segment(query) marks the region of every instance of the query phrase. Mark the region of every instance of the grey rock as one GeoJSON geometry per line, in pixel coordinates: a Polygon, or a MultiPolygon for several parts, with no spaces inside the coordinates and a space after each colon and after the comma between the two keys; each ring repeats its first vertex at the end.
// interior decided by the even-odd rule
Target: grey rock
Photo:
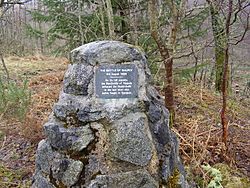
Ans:
{"type": "Polygon", "coordinates": [[[147,95],[150,100],[146,101],[147,105],[147,114],[150,120],[149,125],[153,138],[154,138],[159,160],[161,161],[161,165],[160,170],[161,177],[164,182],[167,182],[169,177],[173,174],[175,170],[178,170],[180,176],[179,187],[189,187],[185,180],[185,171],[182,164],[181,164],[178,151],[180,151],[178,147],[179,143],[177,138],[173,132],[169,128],[169,112],[165,107],[164,103],[162,99],[154,87],[147,87],[147,95]]]}
{"type": "Polygon", "coordinates": [[[133,171],[115,174],[109,175],[98,175],[90,184],[87,188],[158,188],[159,186],[157,182],[150,176],[147,171],[141,170],[137,170],[139,171],[133,171]]]}
{"type": "Polygon", "coordinates": [[[148,116],[150,120],[149,125],[151,132],[153,135],[156,140],[157,138],[157,143],[163,146],[169,142],[170,140],[170,132],[168,122],[169,124],[168,119],[164,118],[164,114],[168,114],[167,108],[166,110],[165,107],[159,106],[159,104],[156,104],[152,102],[150,102],[148,114],[148,116]]]}
{"type": "Polygon", "coordinates": [[[103,116],[103,111],[102,111],[97,107],[93,105],[88,105],[90,106],[86,106],[79,108],[79,112],[78,110],[77,116],[79,120],[79,121],[84,122],[92,122],[100,120],[103,116]]]}
{"type": "Polygon", "coordinates": [[[49,182],[50,181],[49,178],[43,176],[41,172],[36,172],[33,178],[34,179],[34,183],[33,181],[31,188],[57,188],[54,185],[49,182]]]}
{"type": "Polygon", "coordinates": [[[159,93],[152,85],[148,85],[147,88],[147,94],[146,94],[148,98],[148,100],[164,106],[164,101],[162,97],[159,93]]]}
{"type": "Polygon", "coordinates": [[[143,53],[133,46],[125,43],[123,43],[116,41],[99,41],[95,42],[92,42],[77,48],[70,52],[70,58],[71,62],[76,63],[81,63],[85,64],[94,65],[94,66],[100,64],[108,63],[112,64],[126,62],[130,62],[138,60],[141,60],[145,58],[143,53]]]}
{"type": "Polygon", "coordinates": [[[170,139],[171,139],[169,127],[169,113],[167,109],[165,107],[164,103],[162,99],[154,87],[148,87],[147,91],[147,95],[150,100],[151,101],[146,101],[147,105],[147,114],[150,120],[149,125],[151,132],[153,136],[157,141],[156,143],[158,147],[159,151],[157,152],[162,153],[162,147],[168,143],[169,143],[170,139]]]}
{"type": "Polygon", "coordinates": [[[73,126],[80,126],[82,122],[83,123],[87,123],[100,120],[104,115],[103,116],[104,111],[98,106],[96,106],[88,102],[81,101],[83,102],[79,103],[78,101],[67,101],[63,100],[59,100],[59,102],[58,103],[54,105],[53,111],[55,116],[62,121],[64,121],[69,124],[73,126]]]}
{"type": "Polygon", "coordinates": [[[62,182],[65,186],[70,186],[76,183],[82,171],[83,167],[83,165],[81,161],[77,161],[72,159],[68,159],[65,155],[58,152],[54,151],[48,141],[44,140],[42,140],[39,144],[38,146],[36,160],[36,175],[34,177],[36,183],[34,185],[38,186],[42,186],[45,182],[45,180],[41,175],[41,173],[45,174],[48,176],[52,174],[53,178],[58,181],[62,182]]]}
{"type": "Polygon", "coordinates": [[[179,181],[178,181],[176,186],[183,188],[188,188],[189,186],[186,180],[186,175],[185,170],[183,166],[179,157],[179,149],[178,147],[179,143],[177,138],[175,134],[171,131],[170,130],[169,136],[170,134],[170,139],[167,145],[164,146],[166,147],[162,149],[161,154],[160,156],[159,156],[162,162],[161,170],[161,174],[163,181],[167,182],[170,176],[172,176],[176,170],[177,170],[179,177],[179,181]]]}
{"type": "Polygon", "coordinates": [[[84,126],[78,127],[76,127],[64,128],[62,124],[58,122],[52,120],[47,123],[44,125],[45,134],[50,142],[51,146],[52,146],[57,149],[65,151],[74,151],[78,152],[83,150],[84,149],[94,140],[94,136],[93,133],[88,124],[84,126]]]}
{"type": "Polygon", "coordinates": [[[69,65],[69,67],[66,73],[65,74],[63,86],[63,90],[65,93],[79,95],[88,95],[88,87],[90,83],[90,81],[93,77],[93,68],[92,66],[88,66],[81,64],[72,64],[74,65],[69,65]]]}
{"type": "Polygon", "coordinates": [[[81,161],[77,161],[70,159],[63,159],[61,160],[54,160],[53,163],[52,171],[53,177],[57,180],[61,181],[62,183],[68,187],[69,187],[75,184],[78,180],[83,169],[83,164],[81,161]]]}
{"type": "Polygon", "coordinates": [[[159,121],[161,119],[162,115],[161,111],[161,107],[152,103],[151,103],[149,107],[149,111],[148,112],[150,121],[153,123],[155,123],[159,121]]]}
{"type": "Polygon", "coordinates": [[[140,112],[144,110],[145,108],[144,104],[143,102],[138,100],[139,99],[119,99],[119,102],[115,102],[112,100],[107,100],[104,102],[103,103],[103,107],[104,111],[102,111],[104,117],[108,118],[111,121],[115,121],[118,119],[120,119],[127,115],[127,114],[140,112]]]}
{"type": "MultiPolygon", "coordinates": [[[[74,118],[75,119],[76,119],[77,107],[78,106],[76,106],[70,102],[64,103],[63,102],[65,101],[59,101],[60,103],[55,104],[53,108],[53,112],[56,118],[60,119],[59,120],[67,122],[67,118],[70,117],[74,118]]],[[[75,123],[77,123],[76,121],[75,123]]]]}
{"type": "Polygon", "coordinates": [[[50,174],[50,170],[51,168],[53,159],[55,155],[60,156],[60,154],[58,153],[56,154],[52,149],[52,148],[48,142],[49,141],[43,140],[39,142],[36,154],[36,168],[46,174],[50,174]]]}
{"type": "Polygon", "coordinates": [[[99,123],[91,123],[90,127],[94,130],[96,138],[95,139],[95,148],[91,150],[93,151],[88,155],[88,161],[84,168],[85,176],[85,182],[88,183],[98,174],[105,174],[109,172],[110,174],[112,169],[109,168],[107,164],[107,150],[109,146],[108,143],[108,134],[103,125],[99,123]]]}
{"type": "Polygon", "coordinates": [[[147,121],[147,117],[141,113],[137,113],[133,114],[130,114],[114,123],[112,126],[110,133],[110,140],[111,144],[110,153],[111,157],[124,161],[129,162],[136,165],[145,166],[148,164],[152,156],[152,144],[149,137],[147,133],[148,130],[146,129],[145,125],[147,121]]]}

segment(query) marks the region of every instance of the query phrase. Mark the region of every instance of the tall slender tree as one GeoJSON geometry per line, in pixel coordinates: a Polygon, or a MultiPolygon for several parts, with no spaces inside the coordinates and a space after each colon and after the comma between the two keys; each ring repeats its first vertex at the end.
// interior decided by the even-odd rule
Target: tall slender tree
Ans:
{"type": "MultiPolygon", "coordinates": [[[[206,0],[209,6],[210,10],[211,18],[211,22],[214,40],[215,62],[215,87],[216,91],[222,92],[222,86],[224,70],[225,65],[224,67],[225,57],[228,56],[224,53],[226,53],[225,49],[227,48],[228,42],[230,39],[230,34],[227,35],[226,31],[227,29],[226,23],[228,18],[225,14],[225,12],[229,11],[227,9],[229,8],[230,0],[226,1],[214,0],[206,0]]],[[[239,22],[239,14],[243,11],[248,7],[250,6],[250,2],[246,0],[238,0],[235,4],[233,0],[232,5],[232,12],[230,13],[232,18],[230,23],[228,27],[232,27],[238,20],[239,22]]],[[[242,41],[248,29],[246,28],[241,36],[239,41],[242,41]]],[[[228,73],[226,74],[230,74],[228,69],[228,73]]],[[[229,84],[227,84],[228,88],[229,84]]],[[[241,32],[237,33],[238,34],[241,32]]],[[[239,43],[238,41],[237,44],[239,43]]]]}
{"type": "Polygon", "coordinates": [[[109,33],[109,37],[112,39],[116,38],[115,37],[115,32],[114,19],[113,10],[111,0],[106,0],[106,8],[108,20],[109,33]]]}
{"type": "Polygon", "coordinates": [[[215,48],[214,47],[215,53],[215,89],[220,92],[221,90],[222,81],[223,71],[223,67],[225,55],[225,51],[226,39],[224,24],[224,17],[220,15],[222,14],[220,12],[222,4],[222,1],[216,0],[207,0],[207,1],[209,5],[211,15],[212,29],[214,38],[215,48]]]}
{"type": "Polygon", "coordinates": [[[228,75],[228,70],[229,52],[229,39],[230,25],[233,9],[233,0],[229,0],[228,5],[228,9],[226,21],[225,26],[225,36],[227,40],[225,41],[224,56],[224,65],[222,85],[221,92],[222,90],[222,98],[223,98],[221,114],[221,121],[223,128],[223,134],[222,136],[224,144],[227,146],[228,130],[228,118],[226,113],[227,103],[227,93],[228,75]]]}
{"type": "MultiPolygon", "coordinates": [[[[222,96],[222,107],[220,117],[221,115],[221,122],[223,131],[222,138],[223,142],[227,147],[228,132],[228,128],[229,122],[227,112],[227,102],[229,82],[229,56],[230,58],[229,49],[231,44],[231,38],[232,36],[231,29],[238,20],[240,18],[239,14],[244,11],[248,7],[250,7],[250,2],[243,0],[239,0],[235,4],[233,0],[229,0],[224,2],[217,0],[207,0],[210,8],[212,25],[213,32],[214,38],[216,66],[216,73],[215,86],[217,91],[221,92],[222,96]]],[[[238,45],[244,38],[246,34],[249,29],[249,24],[250,12],[249,10],[245,17],[246,25],[242,32],[238,31],[239,35],[234,40],[238,40],[233,44],[238,45]]]]}
{"type": "Polygon", "coordinates": [[[174,92],[173,69],[173,61],[174,55],[176,51],[177,37],[178,30],[180,27],[181,19],[183,15],[185,7],[185,1],[166,1],[165,5],[170,12],[169,17],[168,25],[170,29],[169,33],[167,37],[167,40],[163,39],[162,35],[160,34],[158,18],[158,0],[148,0],[148,8],[150,24],[150,29],[152,37],[155,41],[157,45],[164,63],[165,71],[164,93],[165,97],[165,104],[170,112],[170,120],[171,120],[170,124],[173,125],[175,115],[174,92]]]}
{"type": "Polygon", "coordinates": [[[174,113],[174,105],[173,86],[173,60],[170,54],[170,49],[167,48],[167,46],[161,37],[161,36],[158,29],[159,22],[158,24],[157,9],[157,1],[155,0],[149,0],[148,5],[150,24],[151,35],[157,44],[157,45],[164,62],[166,73],[164,89],[165,99],[165,104],[166,106],[169,110],[171,115],[172,123],[173,125],[174,113]]]}

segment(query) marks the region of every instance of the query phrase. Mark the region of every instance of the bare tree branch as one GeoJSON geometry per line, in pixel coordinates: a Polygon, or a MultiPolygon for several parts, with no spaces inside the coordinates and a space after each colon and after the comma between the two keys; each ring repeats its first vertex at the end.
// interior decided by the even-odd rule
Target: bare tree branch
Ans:
{"type": "Polygon", "coordinates": [[[232,45],[237,45],[244,40],[246,34],[249,30],[249,26],[250,12],[247,16],[247,21],[246,19],[247,26],[246,24],[245,29],[242,35],[241,36],[241,37],[238,41],[234,43],[229,43],[232,45]]]}
{"type": "Polygon", "coordinates": [[[230,26],[234,24],[232,23],[235,23],[237,19],[239,13],[245,9],[246,8],[250,6],[250,2],[249,2],[245,5],[242,7],[242,3],[244,3],[239,0],[238,1],[238,8],[237,6],[238,10],[234,13],[234,19],[231,21],[230,26]]]}

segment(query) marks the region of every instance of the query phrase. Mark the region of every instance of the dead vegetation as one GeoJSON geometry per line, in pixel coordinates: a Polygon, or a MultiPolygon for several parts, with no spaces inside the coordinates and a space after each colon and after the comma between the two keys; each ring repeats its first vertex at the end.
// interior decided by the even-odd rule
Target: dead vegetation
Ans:
{"type": "Polygon", "coordinates": [[[9,57],[6,61],[11,74],[11,79],[17,80],[21,77],[26,77],[29,81],[29,88],[32,93],[32,102],[30,105],[29,110],[23,122],[18,121],[12,118],[4,119],[0,119],[0,187],[30,187],[31,177],[34,171],[35,155],[36,146],[43,137],[42,125],[45,123],[51,111],[53,105],[56,101],[58,97],[62,82],[64,73],[68,63],[66,59],[58,58],[29,58],[9,57]]]}
{"type": "MultiPolygon", "coordinates": [[[[201,187],[206,185],[209,181],[209,176],[200,165],[205,164],[209,164],[212,166],[219,163],[224,163],[250,177],[250,118],[249,102],[245,100],[242,102],[234,99],[230,99],[229,104],[229,110],[230,124],[229,129],[230,133],[229,138],[229,152],[225,152],[225,148],[221,140],[222,130],[220,122],[220,111],[221,97],[217,94],[193,84],[185,84],[175,88],[176,114],[176,122],[173,130],[179,138],[180,142],[180,151],[183,161],[188,168],[187,171],[191,182],[197,182],[201,187]]],[[[23,58],[9,57],[6,61],[10,71],[12,79],[18,79],[18,75],[29,77],[29,87],[32,93],[32,102],[24,122],[20,122],[14,119],[1,119],[0,124],[0,187],[29,187],[31,176],[34,170],[35,151],[37,143],[43,138],[42,126],[46,121],[51,111],[53,105],[57,100],[60,91],[64,73],[69,62],[65,59],[59,59],[43,57],[41,58],[23,58]]]]}
{"type": "Polygon", "coordinates": [[[63,79],[64,71],[59,70],[42,75],[35,76],[31,78],[29,86],[30,88],[33,92],[32,99],[32,103],[29,111],[25,119],[25,128],[21,131],[23,132],[23,136],[28,138],[33,142],[37,143],[43,137],[42,130],[42,126],[46,121],[50,113],[54,103],[55,103],[58,98],[61,87],[61,84],[63,79]]]}
{"type": "Polygon", "coordinates": [[[188,166],[190,171],[192,172],[193,180],[199,177],[204,180],[210,180],[201,165],[205,164],[209,164],[212,166],[219,163],[224,163],[233,169],[237,169],[242,173],[246,176],[250,177],[250,152],[249,148],[250,142],[250,123],[249,125],[250,110],[247,105],[247,103],[242,103],[234,99],[229,99],[229,144],[227,152],[222,140],[222,126],[220,123],[220,111],[221,97],[217,94],[193,84],[188,84],[176,88],[177,115],[176,120],[176,126],[172,129],[178,136],[180,140],[180,149],[181,155],[186,166],[188,166]]]}

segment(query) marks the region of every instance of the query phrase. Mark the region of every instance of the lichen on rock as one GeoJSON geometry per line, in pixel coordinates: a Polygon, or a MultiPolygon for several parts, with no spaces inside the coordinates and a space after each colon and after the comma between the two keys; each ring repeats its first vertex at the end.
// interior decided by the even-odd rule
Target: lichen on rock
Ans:
{"type": "Polygon", "coordinates": [[[154,180],[148,172],[144,170],[138,170],[136,171],[131,171],[122,173],[107,175],[98,175],[94,180],[93,179],[88,187],[89,188],[99,188],[101,187],[114,188],[155,188],[159,187],[158,183],[154,180]]]}
{"type": "Polygon", "coordinates": [[[143,113],[135,113],[120,119],[112,124],[111,127],[110,135],[109,135],[111,147],[110,146],[110,151],[112,158],[128,162],[136,165],[145,166],[148,164],[151,159],[153,150],[151,141],[148,135],[148,127],[144,125],[147,124],[147,116],[143,113]]]}

